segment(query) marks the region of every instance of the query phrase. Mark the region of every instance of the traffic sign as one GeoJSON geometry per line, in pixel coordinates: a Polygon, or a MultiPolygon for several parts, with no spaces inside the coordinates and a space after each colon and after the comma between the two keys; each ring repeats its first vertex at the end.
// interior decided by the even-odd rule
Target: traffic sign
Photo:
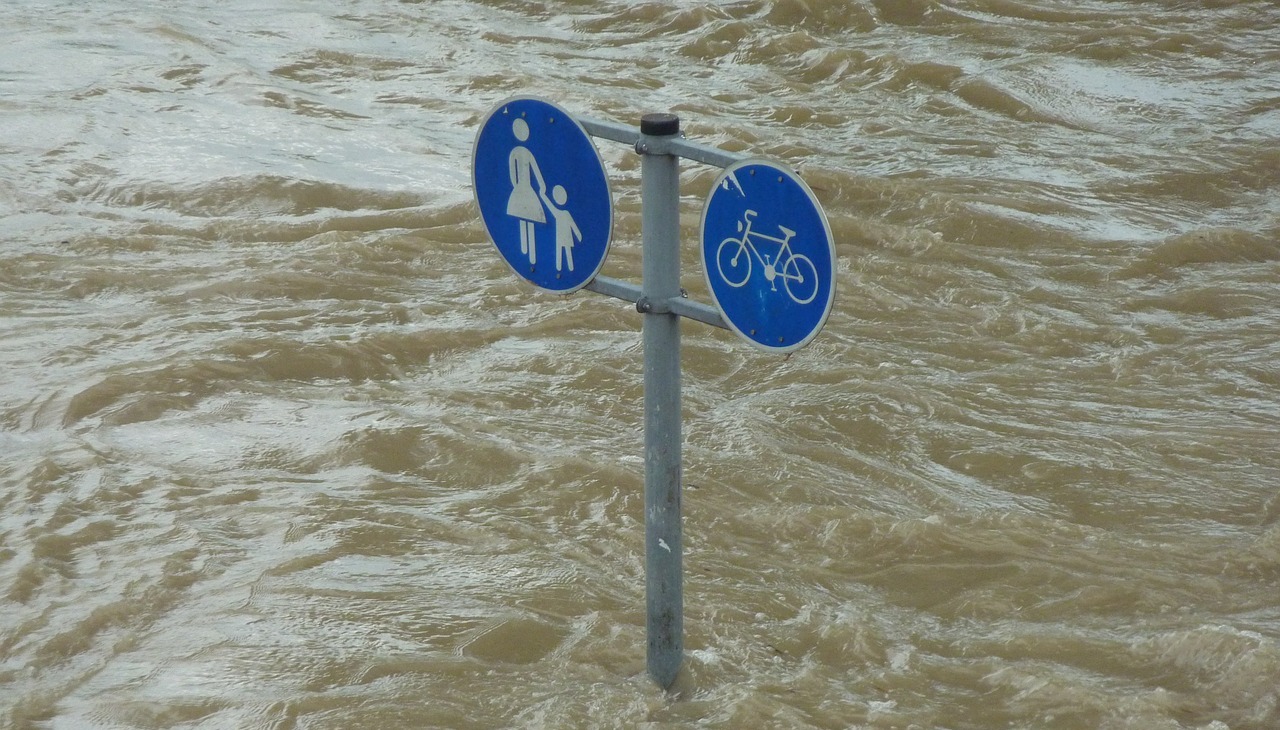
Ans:
{"type": "Polygon", "coordinates": [[[704,206],[701,228],[703,268],[712,297],[729,327],[753,345],[770,351],[789,352],[807,344],[822,329],[834,302],[834,240],[822,207],[806,184],[791,171],[772,162],[757,159],[740,161],[726,168],[717,179],[704,206]]]}
{"type": "Polygon", "coordinates": [[[479,127],[473,151],[473,190],[486,230],[501,255],[516,274],[544,290],[567,294],[587,285],[599,273],[609,249],[613,222],[612,199],[602,160],[589,135],[573,117],[553,103],[535,97],[518,97],[506,100],[490,112],[479,127]]]}

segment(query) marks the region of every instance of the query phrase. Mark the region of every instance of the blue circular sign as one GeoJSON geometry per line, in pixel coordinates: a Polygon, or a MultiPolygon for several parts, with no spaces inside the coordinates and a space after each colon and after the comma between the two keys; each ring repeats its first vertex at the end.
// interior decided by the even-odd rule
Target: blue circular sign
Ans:
{"type": "Polygon", "coordinates": [[[703,270],[714,301],[729,326],[751,344],[770,351],[789,352],[805,345],[820,331],[830,313],[834,299],[835,248],[832,233],[821,206],[807,185],[791,171],[767,160],[744,160],[725,169],[715,182],[704,207],[701,228],[703,270]]]}
{"type": "Polygon", "coordinates": [[[612,198],[601,159],[589,135],[573,117],[551,102],[531,97],[516,97],[503,102],[486,116],[477,134],[473,152],[472,182],[475,196],[485,228],[502,257],[517,275],[544,290],[566,294],[586,286],[598,274],[608,253],[613,227],[612,198]]]}

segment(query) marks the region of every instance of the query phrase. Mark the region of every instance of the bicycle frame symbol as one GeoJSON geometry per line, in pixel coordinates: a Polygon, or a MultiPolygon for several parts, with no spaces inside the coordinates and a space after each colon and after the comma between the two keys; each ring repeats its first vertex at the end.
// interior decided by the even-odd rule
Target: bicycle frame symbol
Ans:
{"type": "Polygon", "coordinates": [[[752,221],[758,214],[757,210],[744,210],[743,219],[736,224],[741,237],[728,237],[719,245],[716,255],[716,263],[723,281],[733,288],[742,287],[751,277],[753,256],[761,264],[766,281],[770,282],[772,291],[777,291],[777,280],[781,279],[788,296],[798,304],[807,304],[817,296],[819,282],[816,267],[808,257],[791,251],[790,241],[796,232],[782,225],[777,226],[783,236],[777,237],[752,230],[752,221]],[[781,245],[777,255],[771,258],[761,253],[755,242],[762,239],[781,245]]]}

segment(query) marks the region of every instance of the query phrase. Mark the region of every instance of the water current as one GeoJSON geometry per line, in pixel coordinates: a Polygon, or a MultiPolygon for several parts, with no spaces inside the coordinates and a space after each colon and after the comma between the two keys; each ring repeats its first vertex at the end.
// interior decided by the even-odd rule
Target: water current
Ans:
{"type": "MultiPolygon", "coordinates": [[[[8,0],[0,8],[0,723],[4,728],[773,728],[1271,730],[1280,726],[1280,9],[1270,0],[290,0],[270,2],[8,0]],[[728,331],[684,323],[685,668],[673,694],[645,676],[641,317],[631,305],[589,292],[556,297],[517,281],[488,240],[470,190],[471,145],[484,114],[512,94],[539,94],[582,116],[633,124],[646,112],[676,112],[690,140],[776,160],[797,170],[823,204],[836,239],[836,303],[821,335],[788,358],[754,349],[728,331]]],[[[640,159],[630,147],[599,139],[618,215],[605,275],[635,281],[640,273],[640,159]]],[[[683,277],[692,298],[708,301],[696,240],[701,207],[718,169],[682,164],[683,277]]]]}

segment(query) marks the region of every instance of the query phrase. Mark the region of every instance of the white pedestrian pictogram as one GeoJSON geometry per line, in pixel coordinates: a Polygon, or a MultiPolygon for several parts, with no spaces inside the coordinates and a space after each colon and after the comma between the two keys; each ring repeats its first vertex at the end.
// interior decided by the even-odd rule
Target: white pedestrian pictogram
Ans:
{"type": "Polygon", "coordinates": [[[572,214],[564,207],[567,202],[567,193],[564,187],[557,184],[553,189],[552,194],[554,201],[546,199],[545,194],[542,199],[555,221],[556,261],[556,271],[562,271],[562,258],[569,271],[574,271],[572,252],[575,241],[582,241],[582,234],[573,218],[572,214]]]}
{"type": "Polygon", "coordinates": [[[512,148],[508,160],[508,170],[512,188],[506,209],[506,214],[517,219],[519,225],[521,253],[527,255],[531,266],[537,264],[537,225],[546,224],[548,211],[555,222],[554,231],[556,250],[556,270],[560,272],[566,263],[569,271],[574,271],[572,252],[575,241],[582,241],[582,234],[571,213],[565,207],[569,196],[563,186],[555,185],[548,198],[548,188],[535,155],[524,143],[529,141],[530,130],[525,118],[516,118],[512,124],[512,133],[519,143],[512,148]]]}
{"type": "MultiPolygon", "coordinates": [[[[506,209],[507,214],[519,219],[521,252],[528,255],[530,264],[536,264],[536,224],[546,223],[546,217],[540,198],[545,198],[546,185],[535,157],[527,147],[518,144],[511,150],[508,163],[510,180],[513,188],[506,209]],[[533,184],[535,179],[539,190],[534,191],[533,184]]],[[[522,117],[513,120],[512,131],[518,142],[527,142],[530,135],[528,124],[522,117]]]]}

